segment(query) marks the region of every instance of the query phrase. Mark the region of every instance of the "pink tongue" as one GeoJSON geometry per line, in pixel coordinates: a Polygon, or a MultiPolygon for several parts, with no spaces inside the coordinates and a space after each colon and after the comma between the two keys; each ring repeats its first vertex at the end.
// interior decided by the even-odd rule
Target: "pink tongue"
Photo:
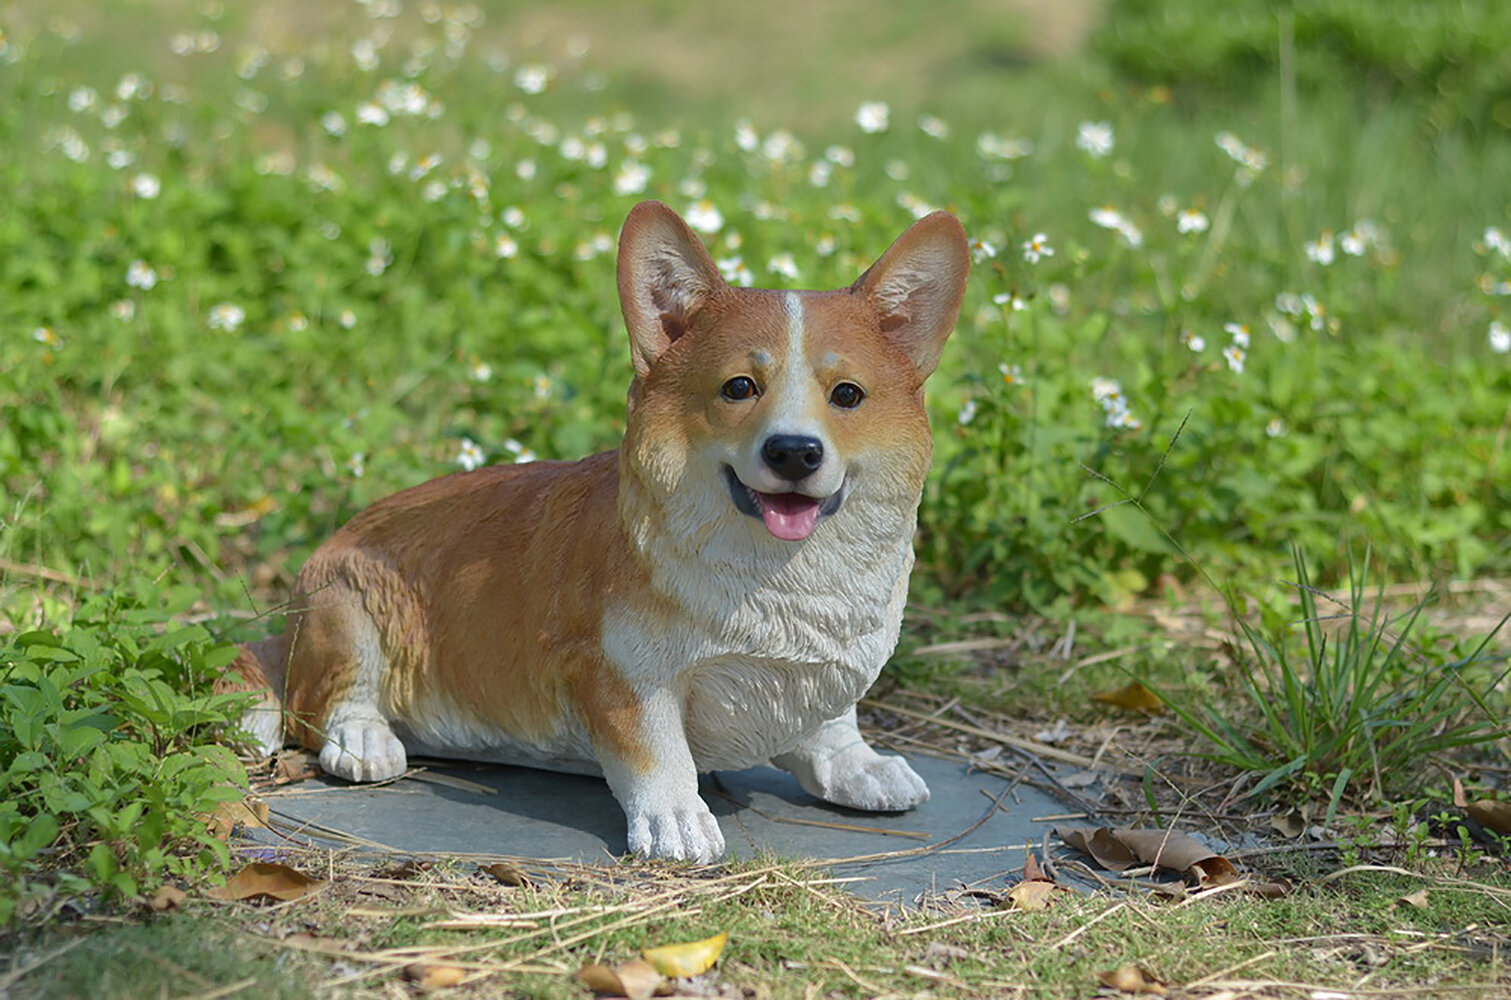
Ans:
{"type": "Polygon", "coordinates": [[[782,540],[795,541],[804,539],[810,535],[816,526],[820,509],[820,501],[797,493],[773,494],[761,493],[760,498],[763,522],[772,535],[782,540]]]}

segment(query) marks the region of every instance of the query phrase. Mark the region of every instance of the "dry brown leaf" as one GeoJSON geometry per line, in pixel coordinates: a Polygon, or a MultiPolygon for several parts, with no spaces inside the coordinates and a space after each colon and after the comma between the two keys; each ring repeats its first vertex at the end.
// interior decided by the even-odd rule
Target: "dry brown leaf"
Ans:
{"type": "Polygon", "coordinates": [[[318,772],[315,763],[315,757],[307,751],[296,749],[279,751],[273,771],[273,782],[279,785],[298,782],[315,777],[318,772]]]}
{"type": "Polygon", "coordinates": [[[1468,816],[1485,827],[1503,835],[1511,836],[1511,802],[1487,799],[1472,802],[1465,808],[1468,816]]]}
{"type": "Polygon", "coordinates": [[[1299,838],[1305,831],[1307,825],[1306,818],[1297,810],[1293,810],[1286,813],[1272,816],[1270,823],[1272,829],[1289,839],[1299,838]]]}
{"type": "Polygon", "coordinates": [[[478,867],[479,871],[490,876],[502,885],[513,887],[530,887],[532,884],[529,878],[519,869],[506,863],[500,862],[478,867]]]}
{"type": "Polygon", "coordinates": [[[466,977],[467,971],[460,967],[446,964],[421,962],[404,966],[403,977],[422,988],[431,990],[449,988],[460,984],[466,977]]]}
{"type": "Polygon", "coordinates": [[[247,796],[239,800],[220,803],[207,819],[206,824],[211,834],[221,840],[228,840],[238,826],[245,828],[265,828],[269,813],[268,805],[261,799],[254,796],[247,796]]]}
{"type": "Polygon", "coordinates": [[[1452,798],[1453,804],[1459,808],[1466,808],[1468,804],[1467,796],[1461,780],[1458,776],[1454,776],[1452,783],[1452,798]]]}
{"type": "Polygon", "coordinates": [[[158,912],[162,912],[178,908],[187,898],[187,893],[183,890],[170,885],[163,885],[146,901],[149,908],[158,912]]]}
{"type": "Polygon", "coordinates": [[[1163,996],[1167,994],[1166,984],[1139,967],[1132,965],[1124,965],[1114,970],[1098,973],[1098,978],[1103,985],[1129,994],[1150,994],[1163,996]]]}
{"type": "Polygon", "coordinates": [[[1217,886],[1237,881],[1240,876],[1233,864],[1226,858],[1216,855],[1189,835],[1171,830],[1155,830],[1056,828],[1056,832],[1067,845],[1086,852],[1105,868],[1120,872],[1140,862],[1193,875],[1202,886],[1217,886]]]}
{"type": "Polygon", "coordinates": [[[225,900],[250,900],[266,897],[281,901],[291,901],[307,896],[328,884],[326,880],[312,878],[282,864],[270,862],[253,862],[238,872],[223,886],[207,891],[209,897],[225,900]]]}
{"type": "Polygon", "coordinates": [[[1114,691],[1092,694],[1091,700],[1130,710],[1148,713],[1157,713],[1163,711],[1164,705],[1158,695],[1137,681],[1131,681],[1122,687],[1114,691]]]}
{"type": "Polygon", "coordinates": [[[644,959],[636,959],[611,967],[598,964],[586,965],[576,973],[576,978],[591,990],[600,994],[625,997],[631,1000],[646,1000],[655,994],[665,981],[665,977],[644,959]]]}
{"type": "Polygon", "coordinates": [[[1055,832],[1067,846],[1080,850],[1092,856],[1102,867],[1112,871],[1121,871],[1138,864],[1138,859],[1130,849],[1115,837],[1113,831],[1107,828],[1064,828],[1056,827],[1055,832]]]}
{"type": "Polygon", "coordinates": [[[717,962],[727,942],[729,932],[725,931],[719,934],[700,941],[673,944],[642,950],[642,956],[661,974],[670,978],[696,976],[706,971],[717,962]]]}
{"type": "Polygon", "coordinates": [[[1399,897],[1396,901],[1396,903],[1410,906],[1417,909],[1427,909],[1429,905],[1428,900],[1428,890],[1424,888],[1415,892],[1399,897]]]}
{"type": "Polygon", "coordinates": [[[1004,908],[1028,911],[1037,911],[1047,908],[1051,896],[1056,888],[1055,883],[1045,880],[1021,881],[1006,894],[1004,908]]]}

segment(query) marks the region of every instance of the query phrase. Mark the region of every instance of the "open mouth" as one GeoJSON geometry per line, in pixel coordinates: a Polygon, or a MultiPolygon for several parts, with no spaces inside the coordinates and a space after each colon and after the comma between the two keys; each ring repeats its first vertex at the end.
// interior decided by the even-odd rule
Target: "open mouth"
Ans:
{"type": "Polygon", "coordinates": [[[724,469],[727,484],[734,505],[741,513],[760,519],[774,537],[789,541],[801,541],[813,532],[819,519],[838,510],[844,500],[845,484],[827,498],[816,498],[793,492],[772,494],[757,491],[744,484],[728,465],[724,469]]]}

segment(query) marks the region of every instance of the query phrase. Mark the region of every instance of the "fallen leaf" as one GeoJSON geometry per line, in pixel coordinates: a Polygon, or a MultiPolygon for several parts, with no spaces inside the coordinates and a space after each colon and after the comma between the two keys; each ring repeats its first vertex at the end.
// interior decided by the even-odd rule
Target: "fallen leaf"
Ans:
{"type": "Polygon", "coordinates": [[[182,889],[169,885],[163,885],[148,899],[147,904],[153,911],[162,912],[178,908],[187,898],[187,894],[182,889]]]}
{"type": "Polygon", "coordinates": [[[1132,965],[1124,965],[1114,970],[1098,973],[1098,978],[1103,985],[1125,993],[1140,994],[1167,995],[1166,984],[1155,978],[1140,967],[1132,965]]]}
{"type": "Polygon", "coordinates": [[[529,887],[533,884],[526,875],[516,867],[500,862],[478,867],[479,871],[490,876],[502,885],[514,887],[529,887]]]}
{"type": "Polygon", "coordinates": [[[576,977],[583,985],[600,994],[621,996],[634,1000],[645,1000],[655,994],[666,978],[644,959],[635,959],[612,967],[596,964],[586,965],[576,973],[576,977]]]}
{"type": "Polygon", "coordinates": [[[659,973],[670,978],[694,976],[703,973],[717,962],[727,942],[729,932],[725,931],[712,937],[699,941],[667,945],[643,950],[642,955],[659,973]]]}
{"type": "Polygon", "coordinates": [[[1467,796],[1461,780],[1458,776],[1454,776],[1452,783],[1452,798],[1454,805],[1460,808],[1466,808],[1468,804],[1467,796]]]}
{"type": "Polygon", "coordinates": [[[1045,880],[1021,881],[1007,893],[1004,908],[1015,909],[1026,911],[1036,911],[1045,909],[1048,905],[1050,897],[1056,888],[1055,883],[1045,880]]]}
{"type": "Polygon", "coordinates": [[[1164,707],[1163,701],[1152,691],[1137,681],[1131,681],[1122,687],[1114,691],[1090,695],[1091,700],[1130,710],[1151,713],[1161,712],[1164,707]]]}
{"type": "Polygon", "coordinates": [[[209,897],[225,900],[250,900],[266,897],[281,901],[292,901],[311,894],[328,884],[326,880],[312,878],[282,864],[271,862],[253,862],[238,872],[223,886],[211,889],[207,893],[209,897]]]}
{"type": "Polygon", "coordinates": [[[1427,909],[1429,905],[1428,900],[1428,892],[1425,888],[1413,893],[1399,897],[1395,902],[1399,904],[1404,904],[1417,909],[1427,909]]]}
{"type": "Polygon", "coordinates": [[[408,858],[401,862],[390,864],[379,869],[373,873],[374,877],[396,880],[410,880],[428,871],[433,867],[431,862],[413,858],[408,858]]]}
{"type": "Polygon", "coordinates": [[[1098,828],[1056,828],[1056,832],[1067,845],[1086,852],[1106,869],[1121,871],[1140,863],[1187,873],[1194,876],[1202,886],[1217,886],[1237,881],[1240,875],[1229,860],[1212,852],[1189,835],[1173,830],[1142,830],[1098,828]]]}
{"type": "Polygon", "coordinates": [[[234,832],[237,827],[248,828],[265,828],[269,813],[266,802],[254,796],[248,796],[239,800],[220,803],[208,818],[206,824],[212,835],[222,840],[227,840],[234,832]]]}
{"type": "Polygon", "coordinates": [[[315,757],[306,751],[294,749],[279,752],[273,772],[273,782],[278,785],[293,783],[313,778],[318,773],[315,764],[315,757]]]}
{"type": "Polygon", "coordinates": [[[1511,802],[1487,799],[1472,802],[1465,808],[1468,816],[1485,827],[1503,835],[1511,836],[1511,802]]]}
{"type": "Polygon", "coordinates": [[[404,967],[402,974],[405,979],[425,989],[441,989],[456,986],[464,980],[467,974],[465,969],[451,965],[435,963],[414,963],[404,967]]]}
{"type": "Polygon", "coordinates": [[[1272,829],[1289,839],[1297,839],[1306,831],[1307,819],[1297,810],[1293,810],[1286,813],[1272,816],[1270,823],[1272,829]]]}
{"type": "Polygon", "coordinates": [[[265,495],[239,511],[228,511],[217,514],[214,519],[215,525],[219,527],[243,527],[253,523],[275,510],[277,505],[272,496],[265,495]]]}

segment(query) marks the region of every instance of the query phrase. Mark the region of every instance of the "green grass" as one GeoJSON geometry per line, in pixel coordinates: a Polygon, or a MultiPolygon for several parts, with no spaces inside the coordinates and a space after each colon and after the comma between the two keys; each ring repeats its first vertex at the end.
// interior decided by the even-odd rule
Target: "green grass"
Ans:
{"type": "MultiPolygon", "coordinates": [[[[1300,31],[1301,59],[1234,68],[1172,59],[1182,77],[1153,83],[1119,75],[1096,55],[1036,63],[1032,18],[1013,23],[976,4],[952,23],[917,5],[827,40],[821,77],[751,11],[581,3],[566,22],[544,5],[444,6],[290,8],[266,18],[246,6],[20,4],[0,9],[0,509],[0,723],[10,901],[111,884],[119,895],[193,869],[127,828],[126,789],[148,788],[155,810],[208,800],[195,775],[175,785],[117,743],[204,755],[219,703],[175,702],[159,689],[225,659],[216,643],[260,634],[304,558],[343,521],[375,498],[456,468],[470,441],[492,461],[575,457],[617,444],[631,365],[614,294],[612,239],[626,211],[642,197],[719,208],[713,255],[766,286],[846,285],[926,206],[955,210],[980,248],[961,321],[929,390],[937,457],[921,513],[915,600],[938,613],[905,638],[914,647],[977,608],[1082,623],[1081,642],[1139,649],[1129,661],[1193,704],[1211,698],[1250,746],[1229,763],[1272,774],[1286,737],[1365,728],[1389,705],[1373,669],[1402,667],[1378,648],[1336,663],[1361,700],[1339,716],[1325,699],[1282,716],[1261,710],[1268,693],[1322,688],[1328,659],[1256,656],[1232,686],[1227,659],[1170,649],[1164,636],[1103,611],[1219,583],[1279,620],[1292,551],[1303,553],[1319,587],[1347,587],[1352,555],[1370,545],[1387,580],[1459,580],[1511,573],[1511,354],[1496,347],[1508,318],[1511,140],[1464,75],[1395,74],[1408,99],[1379,101],[1300,31]],[[51,705],[43,677],[68,657],[115,656],[97,679],[71,677],[51,705]],[[94,614],[100,593],[137,599],[131,642],[94,614]],[[73,749],[34,774],[37,717],[73,749]],[[871,135],[853,121],[862,100],[888,101],[891,127],[871,135]],[[102,801],[46,800],[46,776],[98,791],[102,801]],[[759,61],[730,55],[730,35],[774,40],[759,61]],[[1077,145],[1086,122],[1111,127],[1106,156],[1077,145]],[[23,829],[43,814],[59,825],[51,843],[23,829]],[[545,93],[521,87],[533,65],[550,66],[545,93]],[[1023,248],[1042,232],[1055,252],[1031,263],[1023,248]],[[597,35],[586,54],[562,44],[573,30],[597,35]],[[83,761],[118,752],[115,771],[83,761]]],[[[1173,977],[1193,978],[1174,948],[1195,925],[1139,918],[1148,948],[1110,918],[1080,940],[1085,955],[1037,955],[1031,917],[965,942],[994,956],[962,977],[1064,971],[1070,996],[1111,956],[1153,954],[1173,977]]],[[[896,964],[917,957],[859,916],[840,919],[799,891],[778,902],[855,946],[856,972],[874,948],[896,964]]],[[[1438,736],[1435,694],[1403,726],[1423,738],[1398,749],[1403,788],[1439,780],[1422,756],[1438,736]]],[[[905,658],[891,679],[979,692],[1010,678],[905,658]]],[[[1136,43],[1137,5],[1121,3],[1103,34],[1164,60],[1170,37],[1136,43]]],[[[759,958],[732,953],[756,981],[779,980],[780,934],[759,958]]],[[[1302,791],[1366,770],[1358,758],[1326,758],[1302,791]]],[[[1475,736],[1505,711],[1504,695],[1479,686],[1475,736]]],[[[1479,638],[1455,635],[1427,652],[1439,666],[1479,638]]],[[[1379,66],[1405,67],[1412,52],[1380,48],[1379,66]]],[[[832,967],[814,975],[841,991],[859,987],[832,967]]],[[[1268,20],[1238,40],[1251,48],[1271,36],[1268,20]]],[[[1303,963],[1284,973],[1341,982],[1303,963]]],[[[1046,669],[1027,688],[1055,689],[1046,669]]]]}

